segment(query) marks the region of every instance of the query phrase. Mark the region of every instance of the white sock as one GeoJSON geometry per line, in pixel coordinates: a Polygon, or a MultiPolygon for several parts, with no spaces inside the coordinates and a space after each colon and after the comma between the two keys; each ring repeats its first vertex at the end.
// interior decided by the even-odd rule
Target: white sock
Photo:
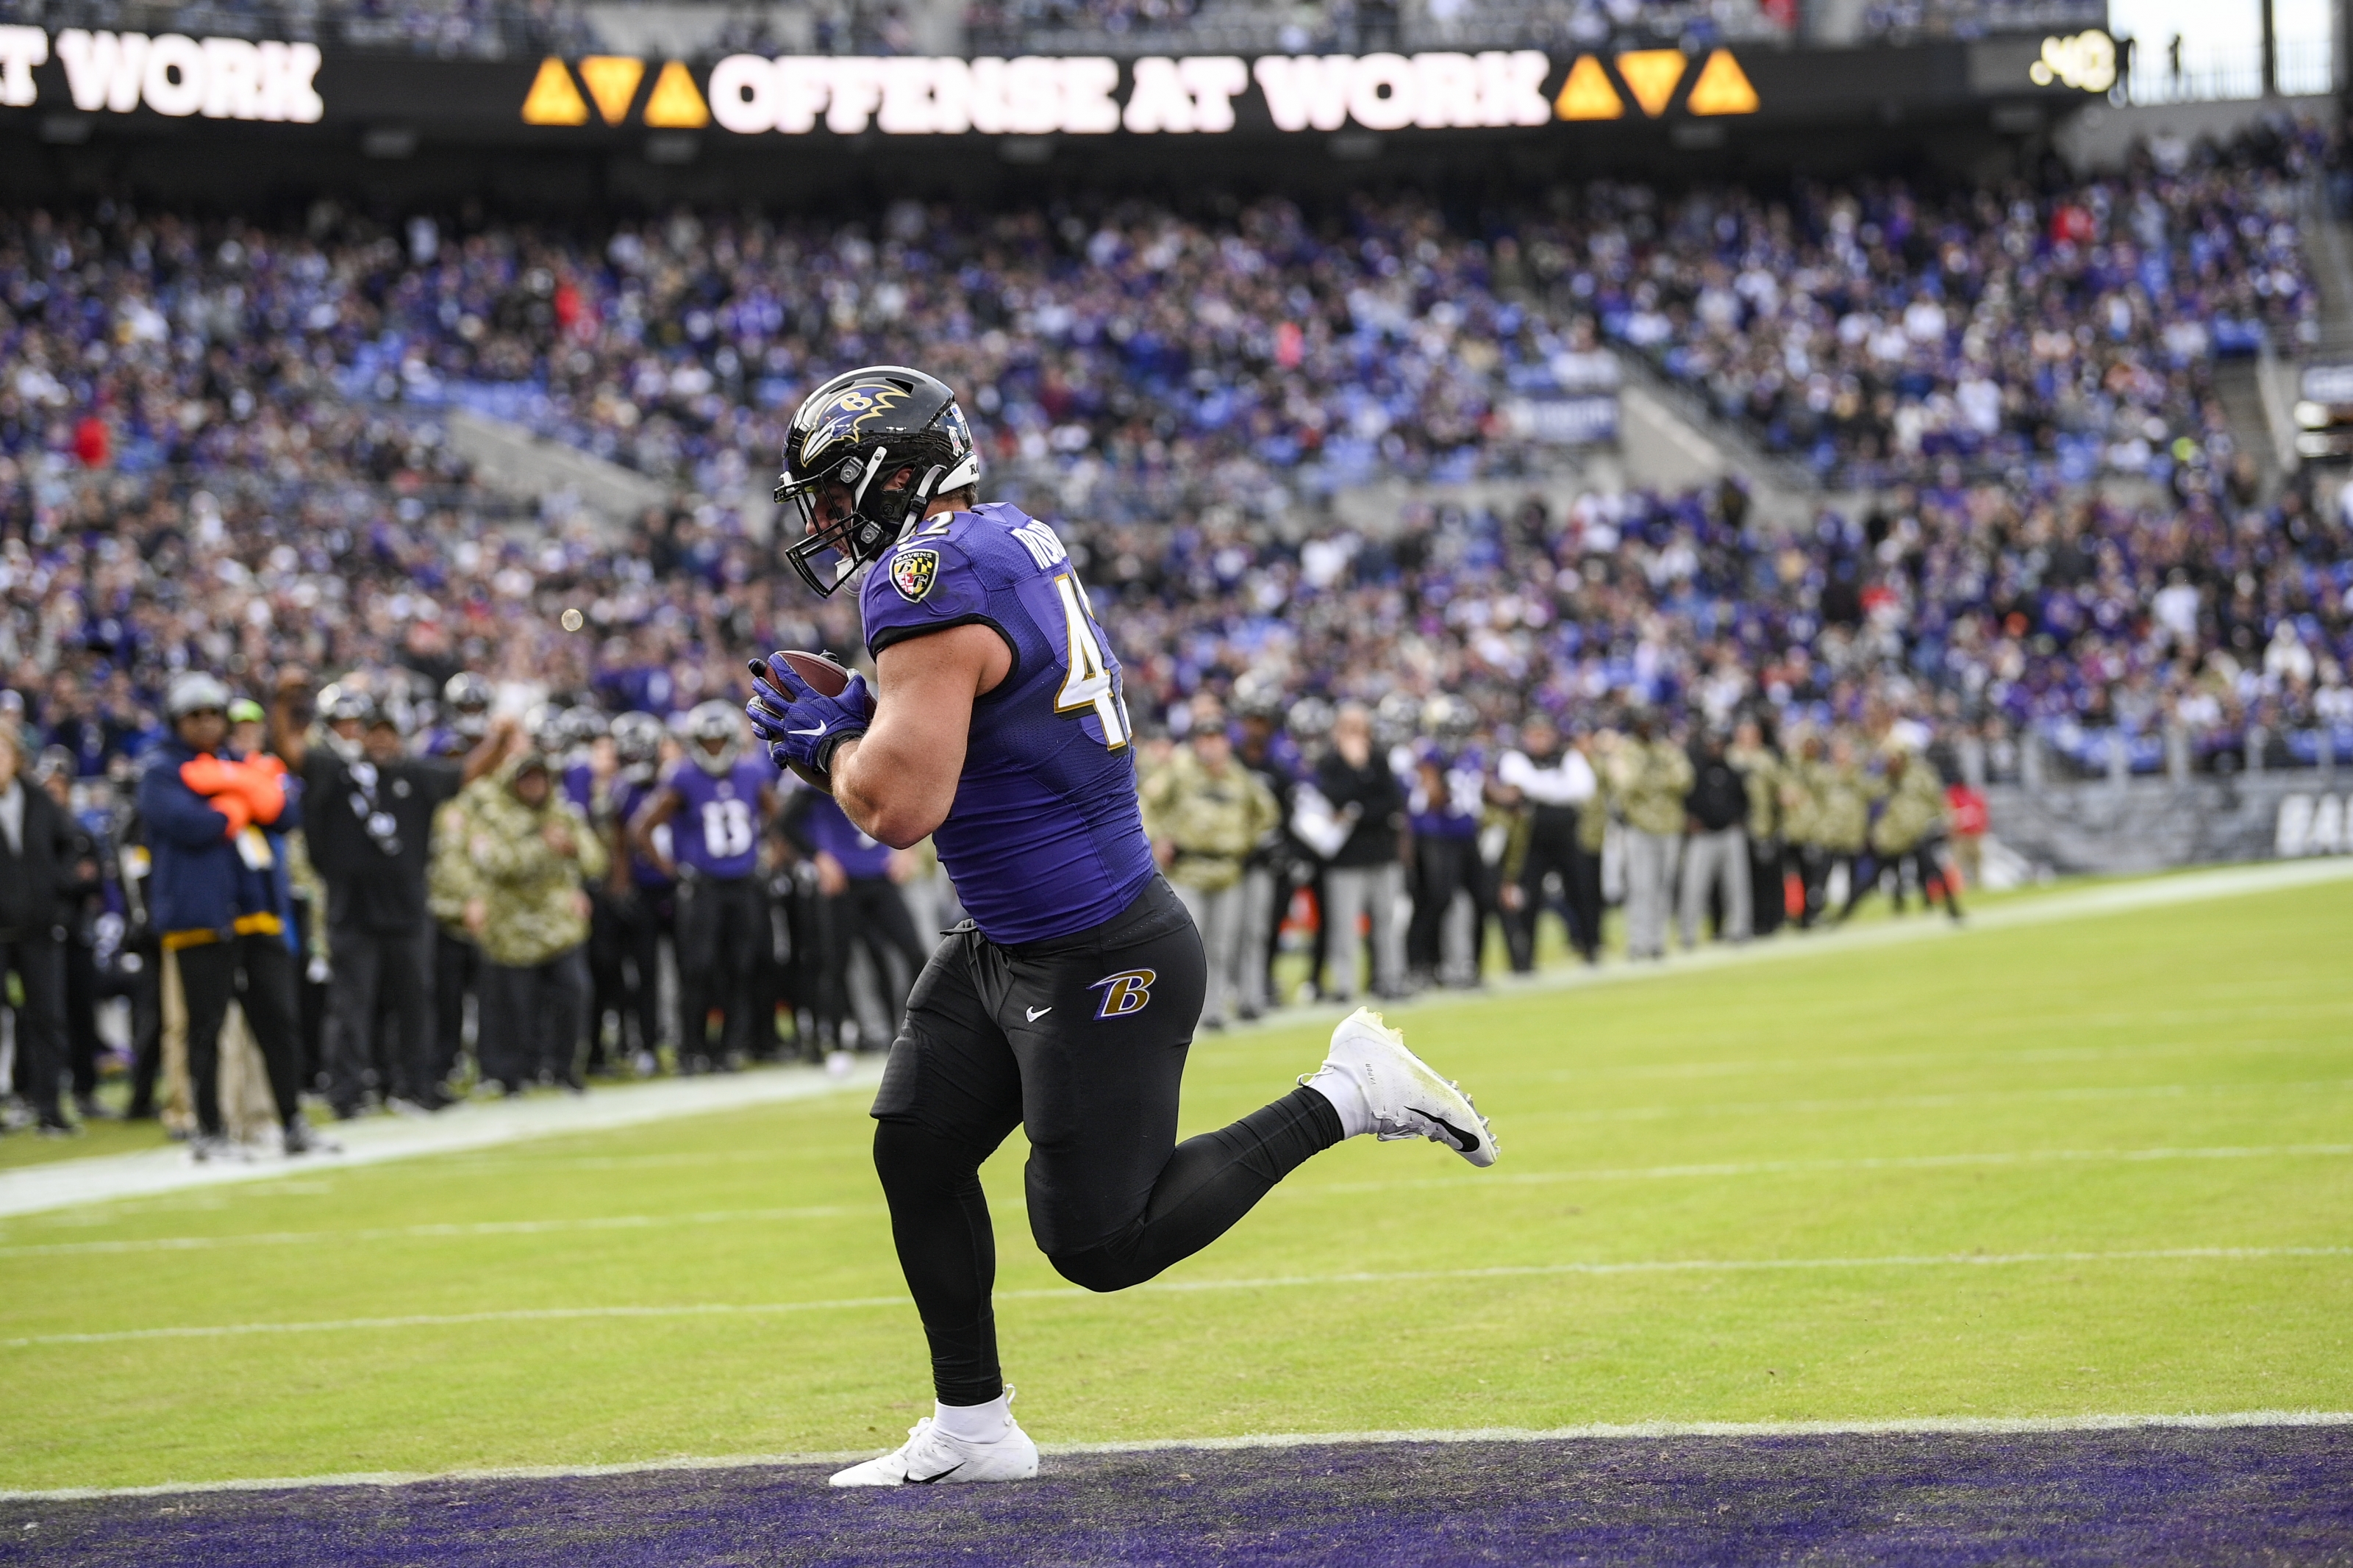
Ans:
{"type": "Polygon", "coordinates": [[[1002,1439],[1011,1425],[1008,1395],[1001,1394],[996,1399],[977,1405],[955,1406],[935,1403],[934,1425],[950,1436],[967,1442],[988,1443],[1002,1439]]]}
{"type": "Polygon", "coordinates": [[[1308,1079],[1304,1087],[1316,1090],[1331,1102],[1341,1121],[1345,1139],[1374,1131],[1371,1110],[1356,1078],[1327,1064],[1308,1079]]]}

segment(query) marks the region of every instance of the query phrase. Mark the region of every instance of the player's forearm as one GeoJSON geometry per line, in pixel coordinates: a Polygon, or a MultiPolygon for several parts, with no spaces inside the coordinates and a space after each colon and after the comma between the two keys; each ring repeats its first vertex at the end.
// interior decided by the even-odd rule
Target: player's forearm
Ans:
{"type": "Polygon", "coordinates": [[[907,848],[936,830],[952,807],[963,760],[962,735],[923,738],[907,735],[904,726],[880,724],[865,735],[841,742],[829,759],[834,797],[852,824],[868,836],[894,848],[907,848]]]}

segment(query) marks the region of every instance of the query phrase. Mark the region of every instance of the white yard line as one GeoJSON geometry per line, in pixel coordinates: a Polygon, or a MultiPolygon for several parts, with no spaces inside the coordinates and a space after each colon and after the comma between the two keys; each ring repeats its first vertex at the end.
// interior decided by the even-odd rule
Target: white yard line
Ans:
{"type": "Polygon", "coordinates": [[[2086,1163],[2128,1163],[2281,1158],[2333,1158],[2353,1155],[2353,1144],[2295,1144],[2292,1145],[2154,1148],[2138,1150],[2056,1150],[1973,1152],[1903,1156],[1807,1159],[1478,1174],[1409,1180],[1277,1186],[1275,1193],[1297,1196],[1337,1194],[1482,1184],[1550,1184],[1582,1182],[1724,1178],[1777,1174],[2086,1163]]]}
{"type": "MultiPolygon", "coordinates": [[[[1583,1182],[1697,1179],[1886,1170],[2017,1166],[2048,1163],[2125,1163],[2353,1156],[2353,1143],[2100,1150],[2059,1149],[1879,1157],[1833,1158],[1478,1174],[1377,1182],[1285,1184],[1275,1191],[1295,1198],[1482,1184],[1558,1184],[1583,1182]]],[[[656,1215],[630,1215],[437,1224],[342,1230],[267,1232],[0,1246],[0,1258],[216,1250],[234,1247],[315,1246],[392,1240],[433,1240],[799,1221],[880,1214],[881,1203],[656,1215]]],[[[989,1193],[991,1209],[1008,1215],[1026,1207],[1024,1195],[1017,1190],[989,1193]]]]}
{"type": "Polygon", "coordinates": [[[881,1080],[881,1060],[866,1058],[841,1079],[800,1066],[670,1079],[574,1095],[545,1092],[496,1102],[467,1102],[427,1119],[381,1117],[335,1125],[332,1132],[346,1148],[341,1155],[193,1164],[178,1146],[128,1154],[57,1161],[0,1173],[0,1217],[105,1201],[152,1196],[187,1189],[301,1175],[320,1175],[359,1165],[483,1149],[527,1140],[606,1131],[683,1117],[714,1113],[873,1088],[881,1080]]]}
{"type": "MultiPolygon", "coordinates": [[[[582,1097],[539,1095],[523,1100],[458,1107],[428,1121],[381,1118],[336,1127],[347,1152],[341,1156],[291,1162],[271,1157],[246,1163],[191,1165],[179,1149],[60,1161],[0,1173],[0,1217],[118,1199],[490,1147],[536,1138],[596,1131],[872,1087],[880,1081],[881,1063],[869,1058],[843,1081],[828,1079],[811,1069],[784,1068],[597,1090],[582,1097]]],[[[1651,964],[1615,963],[1596,971],[1570,964],[1532,978],[1499,981],[1488,996],[1646,981],[1674,975],[1925,941],[1964,940],[1971,934],[2352,880],[2353,856],[2190,871],[2031,898],[1972,914],[1967,925],[1956,928],[1939,914],[1707,950],[1651,964]]],[[[1257,1028],[1286,1028],[1337,1019],[1346,1009],[1320,1006],[1285,1010],[1257,1028]]],[[[1461,1005],[1467,994],[1440,992],[1388,1008],[1399,1016],[1424,1006],[1461,1005]]]]}
{"type": "MultiPolygon", "coordinates": [[[[1548,1429],[1514,1427],[1279,1433],[1089,1443],[1040,1443],[1040,1453],[1050,1457],[1271,1449],[1349,1445],[1596,1442],[1704,1438],[1763,1439],[1856,1436],[2019,1436],[2151,1430],[2228,1430],[2252,1428],[2326,1428],[2353,1426],[2353,1411],[2253,1410],[2211,1413],[2104,1414],[2009,1417],[1958,1416],[1740,1423],[1663,1421],[1588,1425],[1548,1429]]],[[[597,1465],[507,1467],[431,1472],[375,1472],[108,1488],[0,1490],[0,1502],[29,1503],[337,1488],[391,1488],[430,1482],[467,1484],[611,1477],[654,1473],[839,1465],[870,1458],[875,1449],[852,1451],[688,1457],[597,1465]]]]}
{"type": "MultiPolygon", "coordinates": [[[[1163,1280],[1136,1287],[1126,1295],[1181,1294],[1467,1280],[1671,1274],[1982,1268],[2185,1261],[2233,1263],[2353,1258],[2353,1247],[2203,1247],[1890,1256],[1869,1258],[1630,1260],[1255,1278],[1163,1280]]],[[[0,1351],[177,1339],[211,1340],[244,1337],[452,1327],[503,1322],[770,1316],[912,1306],[903,1295],[775,1303],[698,1303],[530,1309],[322,1321],[175,1326],[38,1335],[0,1340],[0,1351]]],[[[1076,1287],[997,1290],[996,1300],[1101,1300],[1102,1295],[1076,1287]]]]}
{"type": "Polygon", "coordinates": [[[248,1233],[212,1237],[192,1236],[26,1245],[0,1247],[0,1258],[74,1256],[209,1250],[240,1247],[314,1246],[398,1240],[443,1240],[563,1233],[787,1222],[881,1213],[885,1205],[877,1203],[659,1215],[627,1215],[567,1218],[454,1223],[318,1231],[248,1233]]]}

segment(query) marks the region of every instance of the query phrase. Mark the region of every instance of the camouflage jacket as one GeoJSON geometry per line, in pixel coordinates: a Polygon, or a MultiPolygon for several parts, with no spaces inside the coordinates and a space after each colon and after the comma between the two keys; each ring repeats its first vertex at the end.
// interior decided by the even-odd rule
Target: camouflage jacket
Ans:
{"type": "Polygon", "coordinates": [[[1629,826],[1652,834],[1681,837],[1686,826],[1685,799],[1695,777],[1687,752],[1672,741],[1662,739],[1645,742],[1630,739],[1610,757],[1609,768],[1612,795],[1629,826]]]}
{"type": "Polygon", "coordinates": [[[505,967],[527,967],[542,963],[584,942],[589,931],[583,884],[604,875],[609,866],[606,849],[581,812],[555,786],[539,808],[526,806],[511,789],[517,767],[512,762],[462,793],[456,803],[462,809],[467,897],[482,900],[488,916],[477,940],[487,961],[505,967]],[[550,842],[551,837],[568,840],[562,850],[550,842]]]}
{"type": "Polygon", "coordinates": [[[1174,845],[1176,857],[1166,872],[1172,881],[1208,892],[1220,891],[1240,880],[1245,858],[1263,837],[1281,826],[1281,812],[1272,794],[1260,778],[1238,762],[1229,763],[1222,775],[1213,776],[1186,750],[1153,773],[1141,790],[1144,823],[1150,837],[1174,845]]]}
{"type": "Polygon", "coordinates": [[[1784,831],[1784,809],[1780,793],[1787,768],[1782,759],[1772,750],[1762,745],[1753,748],[1733,747],[1727,751],[1727,760],[1741,773],[1746,784],[1749,807],[1747,832],[1753,844],[1767,845],[1777,841],[1784,831]]]}
{"type": "Polygon", "coordinates": [[[432,826],[432,845],[427,880],[427,910],[434,920],[449,934],[470,942],[473,939],[464,925],[464,909],[475,885],[468,853],[465,826],[469,791],[462,791],[438,808],[432,826]]]}
{"type": "Polygon", "coordinates": [[[1884,784],[1856,764],[1841,765],[1826,761],[1807,764],[1808,782],[1817,814],[1814,842],[1832,854],[1848,855],[1859,853],[1865,847],[1869,832],[1871,803],[1884,794],[1884,784]]]}
{"type": "Polygon", "coordinates": [[[1870,833],[1872,849],[1882,857],[1906,854],[1926,842],[1942,836],[1947,830],[1947,812],[1945,791],[1936,773],[1924,759],[1914,757],[1908,762],[1902,779],[1894,787],[1887,805],[1870,833]]]}

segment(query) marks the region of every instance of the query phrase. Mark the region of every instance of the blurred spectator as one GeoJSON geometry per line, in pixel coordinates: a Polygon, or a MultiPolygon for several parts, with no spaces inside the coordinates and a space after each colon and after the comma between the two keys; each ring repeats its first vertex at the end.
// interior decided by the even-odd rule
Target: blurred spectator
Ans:
{"type": "Polygon", "coordinates": [[[293,955],[290,944],[290,900],[284,864],[263,829],[284,830],[299,824],[299,795],[273,757],[245,759],[224,753],[229,694],[219,679],[191,672],[174,679],[165,704],[174,734],[149,755],[141,775],[137,800],[153,858],[150,921],[162,941],[166,1036],[179,1015],[196,1123],[191,1154],[199,1161],[229,1156],[220,1103],[220,1038],[230,1003],[236,1002],[263,1058],[288,1155],[333,1147],[310,1131],[301,1109],[293,955]]]}
{"type": "Polygon", "coordinates": [[[1610,778],[1610,795],[1625,825],[1627,953],[1636,960],[1664,958],[1669,906],[1677,855],[1686,823],[1684,801],[1694,777],[1691,761],[1682,746],[1663,731],[1656,714],[1643,710],[1631,716],[1628,731],[1606,754],[1602,766],[1610,778]]]}
{"type": "Polygon", "coordinates": [[[1359,928],[1368,921],[1371,952],[1370,984],[1375,997],[1396,997],[1405,993],[1404,957],[1398,910],[1404,884],[1401,834],[1406,810],[1406,795],[1386,759],[1374,756],[1370,714],[1361,704],[1342,705],[1331,724],[1331,749],[1314,767],[1312,790],[1302,789],[1293,817],[1303,839],[1325,859],[1324,885],[1329,903],[1324,913],[1325,986],[1331,999],[1345,1004],[1356,995],[1363,942],[1359,928]]]}
{"type": "Polygon", "coordinates": [[[1895,912],[1901,913],[1905,905],[1904,872],[1912,870],[1924,904],[1931,903],[1941,892],[1950,919],[1958,923],[1962,917],[1955,879],[1943,863],[1942,852],[1950,823],[1944,788],[1928,762],[1899,747],[1887,755],[1883,781],[1887,802],[1870,829],[1870,847],[1877,867],[1874,883],[1886,888],[1895,912]]]}
{"type": "Polygon", "coordinates": [[[1770,934],[1787,915],[1787,879],[1783,858],[1784,805],[1783,786],[1788,765],[1775,743],[1768,721],[1752,716],[1740,719],[1725,757],[1739,773],[1747,805],[1746,837],[1750,871],[1752,931],[1758,935],[1770,934]]]}
{"type": "Polygon", "coordinates": [[[1825,753],[1810,766],[1810,783],[1817,814],[1816,836],[1824,889],[1833,876],[1843,876],[1848,890],[1837,918],[1846,921],[1867,890],[1861,862],[1867,847],[1872,805],[1884,795],[1884,782],[1868,772],[1851,737],[1842,731],[1831,736],[1825,753]]]}
{"type": "Polygon", "coordinates": [[[1983,886],[1983,842],[1990,826],[1989,806],[1984,793],[1964,781],[1956,781],[1947,788],[1946,798],[1952,848],[1959,880],[1971,888],[1983,886]]]}
{"type": "Polygon", "coordinates": [[[1215,1030],[1227,1026],[1229,992],[1240,1001],[1250,994],[1240,966],[1258,962],[1257,955],[1243,953],[1245,896],[1243,885],[1244,861],[1260,841],[1281,825],[1275,798],[1260,778],[1236,761],[1222,714],[1213,701],[1196,703],[1186,745],[1145,784],[1142,800],[1144,823],[1156,858],[1200,932],[1208,971],[1201,1024],[1215,1030]]]}
{"type": "Polygon", "coordinates": [[[520,751],[464,789],[458,804],[463,828],[464,921],[483,954],[480,984],[482,1016],[478,1047],[481,1080],[510,1095],[543,1079],[579,1091],[587,985],[584,952],[588,931],[588,902],[584,883],[607,870],[607,854],[582,814],[557,788],[551,760],[524,738],[512,737],[520,751]]]}
{"type": "Polygon", "coordinates": [[[1275,806],[1274,819],[1250,848],[1243,862],[1241,934],[1240,938],[1238,1016],[1254,1020],[1276,1001],[1271,973],[1282,945],[1282,927],[1300,890],[1315,886],[1320,867],[1288,828],[1303,760],[1297,742],[1282,727],[1282,694],[1269,681],[1237,682],[1235,761],[1257,779],[1275,806]]]}
{"type": "Polygon", "coordinates": [[[67,822],[72,844],[58,912],[61,939],[64,1060],[71,1086],[77,1116],[83,1121],[112,1119],[114,1113],[101,1105],[97,1095],[101,1045],[96,1023],[102,987],[99,954],[110,852],[93,824],[100,815],[77,813],[73,795],[73,759],[60,748],[50,748],[32,770],[33,782],[45,792],[67,822]]]}
{"type": "Polygon", "coordinates": [[[1513,877],[1504,889],[1513,970],[1525,973],[1535,967],[1537,920],[1555,896],[1546,890],[1555,882],[1570,947],[1588,965],[1598,961],[1600,935],[1599,867],[1579,845],[1580,813],[1599,812],[1597,779],[1585,755],[1565,744],[1556,722],[1542,712],[1530,716],[1520,729],[1518,747],[1503,753],[1495,779],[1504,802],[1524,808],[1526,818],[1513,877]]]}
{"type": "Polygon", "coordinates": [[[294,711],[299,687],[282,682],[279,689],[280,752],[302,778],[308,854],[328,890],[327,931],[332,983],[324,1050],[327,1100],[339,1117],[361,1115],[370,1092],[380,1012],[390,1012],[381,1092],[397,1107],[431,1112],[448,1105],[435,1039],[435,928],[429,918],[427,888],[435,815],[472,777],[488,769],[498,750],[485,742],[463,763],[409,753],[396,710],[362,696],[343,721],[359,730],[357,743],[330,731],[301,729],[294,711]]]}
{"type": "Polygon", "coordinates": [[[1750,864],[1746,828],[1750,809],[1745,775],[1729,759],[1724,736],[1713,728],[1703,727],[1688,748],[1693,780],[1685,798],[1686,835],[1683,849],[1679,915],[1684,949],[1696,950],[1700,927],[1713,900],[1720,900],[1722,939],[1735,943],[1747,942],[1752,934],[1750,864]]]}
{"type": "Polygon", "coordinates": [[[1426,733],[1399,758],[1407,783],[1407,806],[1412,859],[1410,890],[1414,911],[1407,933],[1408,984],[1416,987],[1439,980],[1457,986],[1476,984],[1487,921],[1497,910],[1491,868],[1483,858],[1480,839],[1487,801],[1486,751],[1473,740],[1478,726],[1475,710],[1449,693],[1430,698],[1421,715],[1426,733]],[[1466,940],[1459,907],[1467,903],[1469,923],[1466,940]]]}
{"type": "Polygon", "coordinates": [[[16,1088],[30,1106],[44,1136],[66,1136],[78,1131],[63,1113],[59,1093],[66,1035],[65,917],[85,876],[87,852],[69,815],[30,776],[22,734],[14,724],[0,722],[0,984],[13,974],[21,1001],[14,1006],[17,1065],[16,1088]]]}

